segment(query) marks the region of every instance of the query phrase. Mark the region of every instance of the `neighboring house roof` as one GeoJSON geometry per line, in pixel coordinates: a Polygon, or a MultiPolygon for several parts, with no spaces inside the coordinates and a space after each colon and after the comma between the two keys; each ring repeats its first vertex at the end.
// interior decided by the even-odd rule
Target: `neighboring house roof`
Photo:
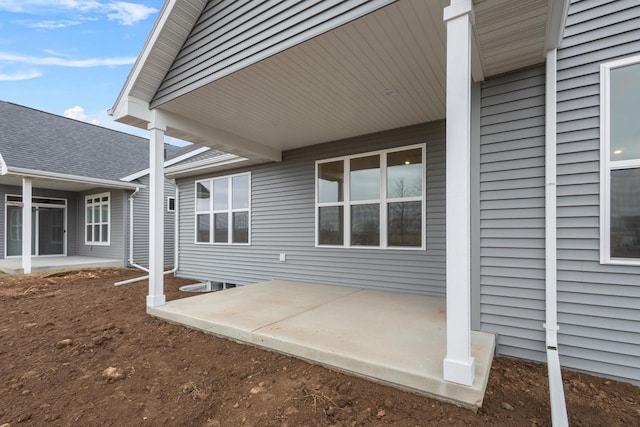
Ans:
{"type": "MultiPolygon", "coordinates": [[[[0,101],[0,152],[7,169],[15,168],[39,171],[54,175],[61,174],[108,180],[116,180],[149,167],[149,141],[144,138],[75,120],[4,101],[0,101]]],[[[166,157],[171,159],[197,150],[197,146],[178,147],[165,143],[166,157]]]]}

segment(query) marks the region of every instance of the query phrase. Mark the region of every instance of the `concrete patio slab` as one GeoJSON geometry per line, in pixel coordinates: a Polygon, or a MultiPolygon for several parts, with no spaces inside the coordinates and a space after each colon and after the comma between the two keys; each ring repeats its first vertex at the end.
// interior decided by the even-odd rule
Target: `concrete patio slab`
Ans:
{"type": "Polygon", "coordinates": [[[456,403],[474,409],[481,406],[494,353],[495,339],[492,334],[472,332],[472,351],[477,366],[474,385],[470,388],[442,380],[442,364],[446,348],[446,307],[444,298],[423,296],[285,281],[271,281],[168,302],[165,306],[148,308],[149,313],[160,318],[217,335],[248,343],[331,367],[373,380],[456,403]]]}
{"type": "MultiPolygon", "coordinates": [[[[115,259],[98,257],[80,256],[44,256],[42,257],[32,257],[32,272],[36,272],[60,270],[78,268],[93,268],[124,267],[124,261],[115,259]]],[[[24,270],[22,268],[22,262],[21,258],[10,258],[0,260],[0,271],[10,274],[22,274],[24,270]]]]}

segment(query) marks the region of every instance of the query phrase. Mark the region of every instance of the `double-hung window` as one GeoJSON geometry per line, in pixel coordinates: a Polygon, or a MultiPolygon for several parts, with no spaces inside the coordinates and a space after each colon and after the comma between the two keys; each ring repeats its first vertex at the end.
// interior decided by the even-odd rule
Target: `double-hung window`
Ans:
{"type": "Polygon", "coordinates": [[[425,144],[324,160],[316,162],[316,246],[422,249],[425,247],[425,214],[424,210],[425,190],[425,144]]]}
{"type": "Polygon", "coordinates": [[[640,57],[636,56],[601,65],[601,195],[600,213],[601,263],[634,264],[640,265],[640,57]]]}
{"type": "Polygon", "coordinates": [[[109,245],[110,225],[110,193],[103,193],[99,194],[91,195],[85,197],[85,244],[90,245],[109,245]]]}
{"type": "Polygon", "coordinates": [[[250,209],[251,177],[249,172],[240,174],[219,177],[196,181],[196,243],[233,244],[250,244],[250,209]]]}

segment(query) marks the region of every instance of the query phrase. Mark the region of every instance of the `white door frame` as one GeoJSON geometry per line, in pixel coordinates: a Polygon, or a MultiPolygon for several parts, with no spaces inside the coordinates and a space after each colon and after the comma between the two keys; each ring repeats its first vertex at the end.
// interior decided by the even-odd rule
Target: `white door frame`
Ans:
{"type": "MultiPolygon", "coordinates": [[[[68,218],[68,199],[58,197],[32,196],[32,206],[35,210],[34,226],[35,232],[35,255],[32,257],[44,257],[67,256],[67,240],[68,218]],[[63,209],[63,254],[39,255],[39,243],[38,239],[39,235],[39,207],[46,207],[63,209]],[[42,199],[59,200],[61,204],[37,203],[36,199],[42,199]]],[[[22,195],[12,194],[5,194],[4,223],[4,259],[12,259],[21,258],[23,255],[18,255],[8,256],[7,252],[8,240],[8,206],[22,206],[22,201],[8,201],[8,197],[16,197],[22,199],[22,195]]]]}

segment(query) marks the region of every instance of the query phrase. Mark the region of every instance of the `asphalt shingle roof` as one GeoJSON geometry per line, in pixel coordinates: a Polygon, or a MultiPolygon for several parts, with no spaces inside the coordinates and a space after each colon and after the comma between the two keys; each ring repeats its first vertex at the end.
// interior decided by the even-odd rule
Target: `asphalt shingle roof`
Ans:
{"type": "MultiPolygon", "coordinates": [[[[9,168],[15,167],[96,178],[117,180],[149,167],[149,141],[144,138],[90,124],[0,100],[0,152],[9,168]]],[[[194,150],[193,146],[181,147],[165,144],[167,160],[194,150]]]]}

